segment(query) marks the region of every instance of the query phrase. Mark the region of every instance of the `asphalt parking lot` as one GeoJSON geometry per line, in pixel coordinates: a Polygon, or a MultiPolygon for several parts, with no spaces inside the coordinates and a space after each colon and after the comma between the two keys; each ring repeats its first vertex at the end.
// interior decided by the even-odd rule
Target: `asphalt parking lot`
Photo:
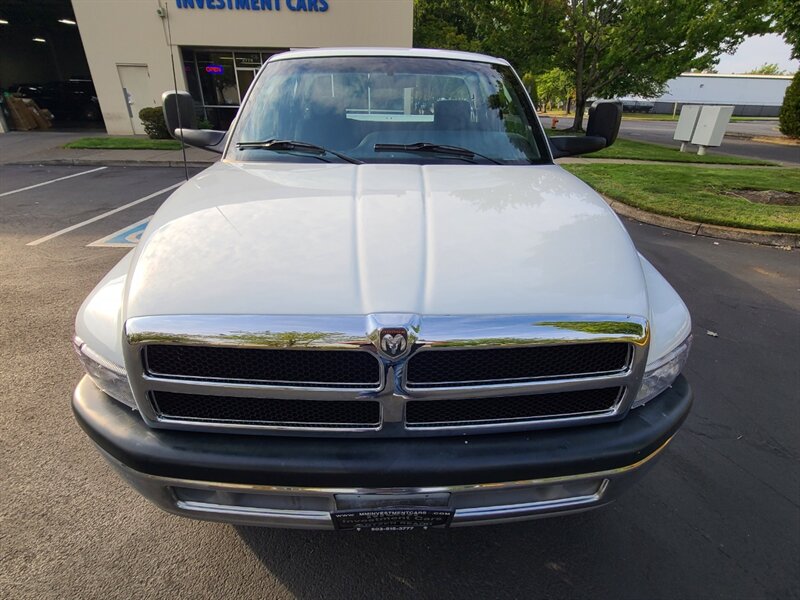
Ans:
{"type": "Polygon", "coordinates": [[[129,249],[105,245],[136,238],[135,226],[152,214],[184,174],[181,169],[0,166],[0,385],[3,391],[0,425],[0,598],[392,598],[396,597],[519,598],[800,598],[800,263],[798,252],[695,237],[631,222],[626,223],[640,251],[660,269],[682,295],[693,313],[695,344],[686,373],[697,394],[693,412],[657,467],[618,502],[593,513],[510,525],[406,534],[350,534],[257,529],[191,521],[162,513],[133,492],[106,465],[73,420],[68,400],[82,372],[70,346],[74,315],[87,293],[129,249]]]}

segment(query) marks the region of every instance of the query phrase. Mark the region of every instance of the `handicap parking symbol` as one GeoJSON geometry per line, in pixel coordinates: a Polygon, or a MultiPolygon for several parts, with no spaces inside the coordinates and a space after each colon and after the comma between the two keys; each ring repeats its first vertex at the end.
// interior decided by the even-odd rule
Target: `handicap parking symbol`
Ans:
{"type": "Polygon", "coordinates": [[[103,238],[95,241],[87,245],[89,247],[133,247],[137,245],[152,216],[150,216],[136,223],[130,225],[103,238]]]}

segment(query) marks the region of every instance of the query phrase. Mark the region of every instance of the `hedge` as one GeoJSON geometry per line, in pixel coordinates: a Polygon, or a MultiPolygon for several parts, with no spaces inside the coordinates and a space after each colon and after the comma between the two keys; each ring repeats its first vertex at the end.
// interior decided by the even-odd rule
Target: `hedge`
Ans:
{"type": "Polygon", "coordinates": [[[779,130],[785,135],[796,138],[800,138],[800,71],[794,75],[792,82],[786,91],[781,109],[779,115],[779,130]]]}
{"type": "Polygon", "coordinates": [[[164,118],[162,107],[147,107],[139,110],[139,117],[148,136],[152,139],[172,139],[166,125],[164,118]]]}

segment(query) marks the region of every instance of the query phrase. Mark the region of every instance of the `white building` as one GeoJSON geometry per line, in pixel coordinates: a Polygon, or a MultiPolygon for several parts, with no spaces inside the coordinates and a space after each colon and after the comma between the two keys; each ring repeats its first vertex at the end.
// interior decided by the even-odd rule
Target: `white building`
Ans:
{"type": "Polygon", "coordinates": [[[734,105],[734,115],[743,116],[778,116],[785,92],[792,80],[792,76],[775,75],[727,74],[706,74],[686,73],[668,82],[666,93],[654,100],[653,112],[662,113],[672,113],[677,102],[677,111],[684,104],[734,105]]]}
{"type": "Polygon", "coordinates": [[[189,91],[196,100],[200,114],[216,128],[227,128],[237,111],[240,101],[261,65],[272,54],[294,48],[329,46],[411,46],[413,31],[413,0],[72,0],[72,5],[106,127],[111,134],[144,134],[138,115],[140,108],[160,105],[161,93],[175,86],[172,68],[173,60],[178,89],[189,91]]]}

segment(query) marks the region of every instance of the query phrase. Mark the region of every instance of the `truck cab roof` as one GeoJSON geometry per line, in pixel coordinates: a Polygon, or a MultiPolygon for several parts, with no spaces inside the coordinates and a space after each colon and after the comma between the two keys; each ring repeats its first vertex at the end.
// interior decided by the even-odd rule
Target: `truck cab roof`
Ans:
{"type": "Polygon", "coordinates": [[[433,58],[479,62],[509,66],[508,62],[503,59],[476,53],[448,50],[412,48],[372,47],[344,47],[340,48],[318,48],[294,50],[274,55],[267,62],[273,62],[283,60],[310,58],[344,57],[349,56],[358,57],[369,56],[427,58],[433,58]]]}

